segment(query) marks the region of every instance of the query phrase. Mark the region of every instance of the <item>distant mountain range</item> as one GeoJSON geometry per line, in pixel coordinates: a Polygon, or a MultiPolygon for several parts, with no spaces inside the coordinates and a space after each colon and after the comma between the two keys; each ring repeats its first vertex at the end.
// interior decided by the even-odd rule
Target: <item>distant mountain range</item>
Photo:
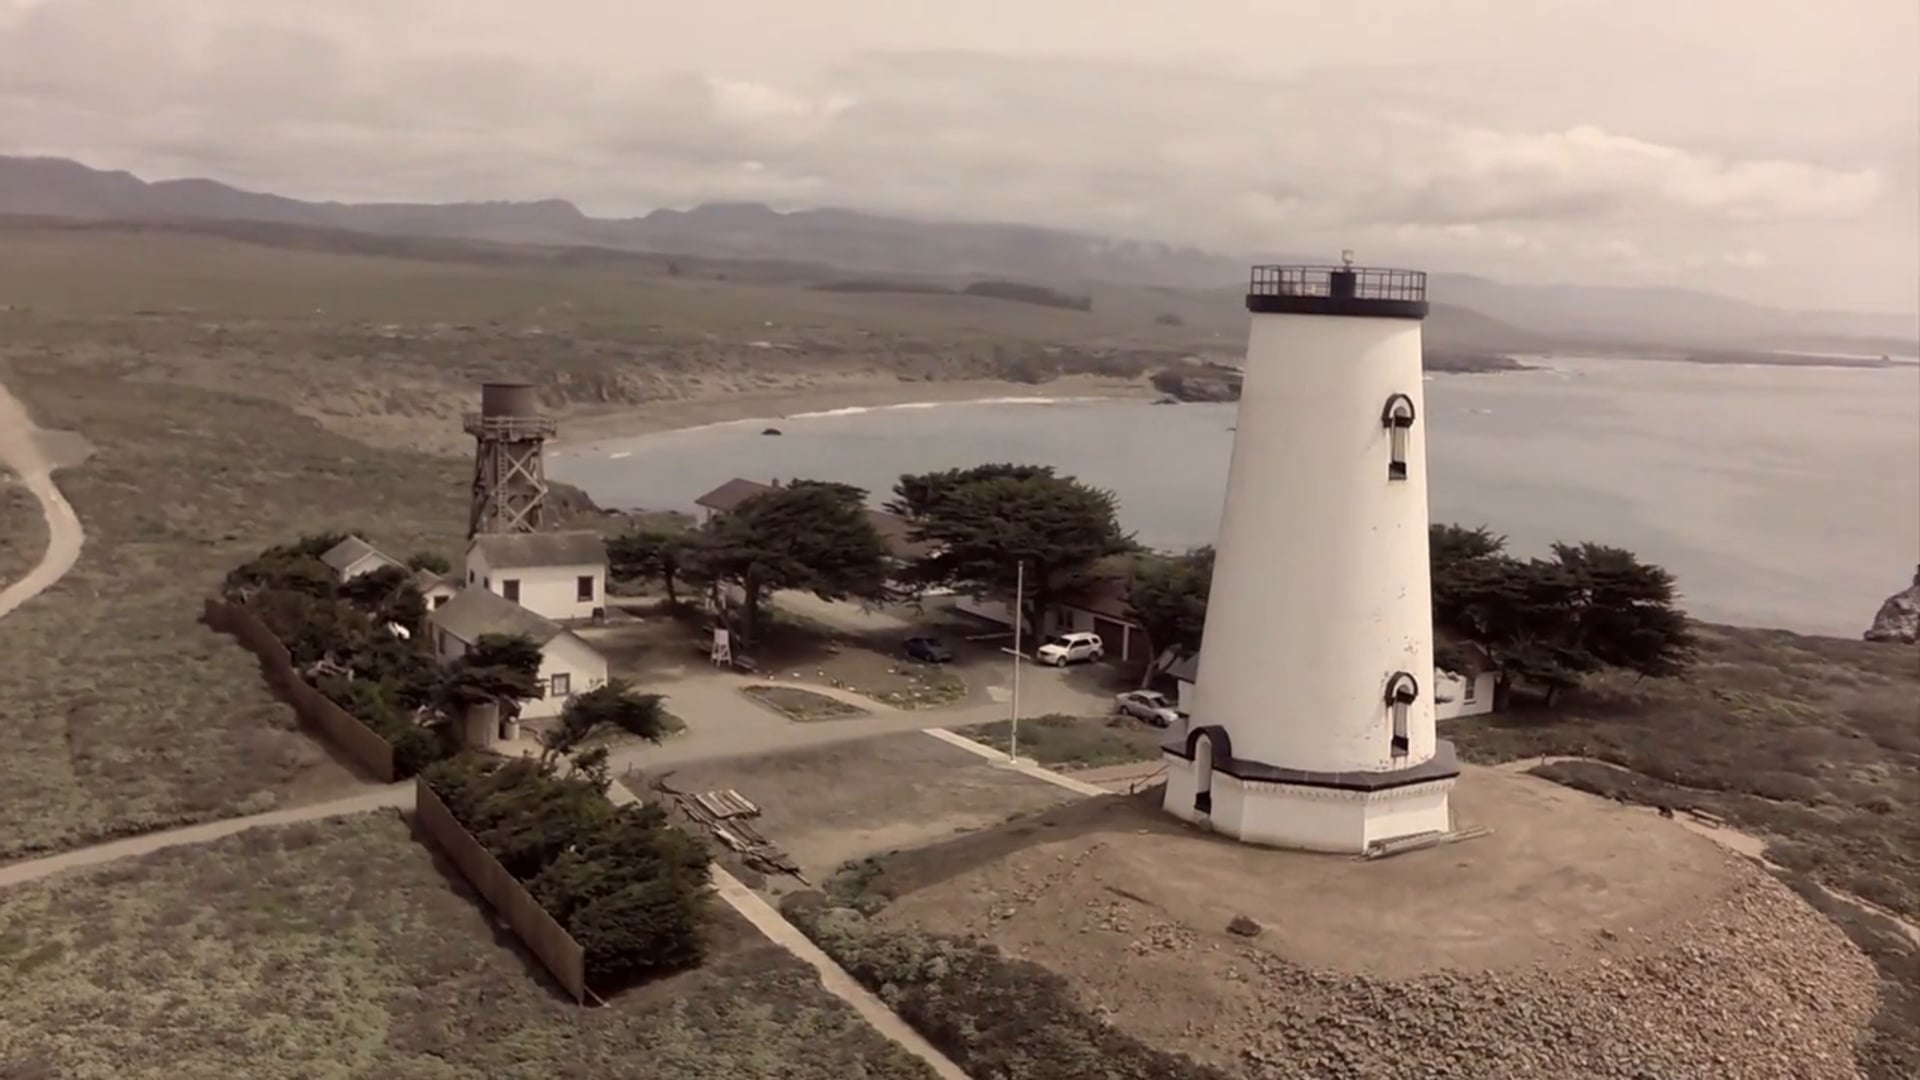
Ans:
{"type": "MultiPolygon", "coordinates": [[[[68,159],[0,157],[0,214],[102,221],[208,221],[273,223],[390,236],[607,249],[704,257],[822,263],[856,272],[943,276],[993,276],[1063,285],[1095,283],[1192,289],[1233,288],[1242,280],[1251,257],[1233,257],[1176,245],[1118,240],[1033,226],[927,222],[840,209],[781,212],[757,203],[720,203],[620,220],[588,217],[567,200],[432,204],[352,204],[304,201],[241,190],[207,178],[148,182],[126,172],[97,170],[68,159]]],[[[1431,297],[1567,344],[1712,345],[1873,352],[1918,351],[1914,318],[1888,314],[1777,310],[1714,294],[1673,288],[1510,284],[1468,275],[1435,272],[1430,278],[1431,297]]]]}

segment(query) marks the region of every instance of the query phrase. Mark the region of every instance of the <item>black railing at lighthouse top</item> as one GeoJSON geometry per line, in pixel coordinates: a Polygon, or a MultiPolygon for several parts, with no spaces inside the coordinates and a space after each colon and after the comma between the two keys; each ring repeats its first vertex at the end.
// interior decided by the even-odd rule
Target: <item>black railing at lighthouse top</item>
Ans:
{"type": "Polygon", "coordinates": [[[1427,315],[1426,274],[1421,271],[1324,265],[1264,265],[1252,267],[1246,301],[1248,311],[1260,314],[1305,314],[1369,318],[1422,319],[1427,315]]]}

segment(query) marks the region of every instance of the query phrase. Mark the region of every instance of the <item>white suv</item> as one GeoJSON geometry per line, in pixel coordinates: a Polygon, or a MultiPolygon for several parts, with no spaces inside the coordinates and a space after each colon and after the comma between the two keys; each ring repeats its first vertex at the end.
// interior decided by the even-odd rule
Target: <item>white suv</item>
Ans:
{"type": "Polygon", "coordinates": [[[1059,667],[1072,663],[1101,660],[1104,654],[1103,642],[1099,635],[1088,632],[1075,632],[1054,636],[1036,651],[1035,658],[1041,664],[1059,667]]]}

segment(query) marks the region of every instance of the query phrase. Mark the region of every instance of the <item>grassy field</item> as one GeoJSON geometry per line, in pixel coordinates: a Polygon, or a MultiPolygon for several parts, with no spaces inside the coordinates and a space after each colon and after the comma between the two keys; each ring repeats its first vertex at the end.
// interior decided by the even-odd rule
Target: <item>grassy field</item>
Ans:
{"type": "Polygon", "coordinates": [[[38,563],[45,549],[47,533],[40,505],[36,498],[21,485],[17,476],[0,467],[0,588],[14,581],[38,563]]]}
{"type": "Polygon", "coordinates": [[[253,1080],[323,1080],[336,1077],[471,1078],[626,1076],[745,1080],[920,1080],[931,1073],[821,988],[813,971],[729,913],[715,928],[714,954],[703,968],[622,994],[605,1008],[579,1009],[563,998],[409,833],[399,814],[385,813],[250,833],[0,892],[0,1076],[105,1079],[243,1076],[253,1080]]]}
{"type": "Polygon", "coordinates": [[[1,859],[201,819],[255,811],[333,790],[349,776],[267,693],[250,653],[196,624],[201,601],[230,567],[271,543],[305,532],[354,525],[401,552],[428,546],[454,556],[464,525],[464,480],[457,462],[368,449],[262,401],[175,385],[142,382],[118,365],[28,358],[11,363],[8,381],[44,427],[82,431],[95,448],[87,463],[58,476],[88,533],[75,571],[40,599],[0,621],[0,727],[9,751],[0,757],[1,859]]]}
{"type": "MultiPolygon", "coordinates": [[[[1077,717],[1054,714],[1022,720],[1018,733],[1018,752],[1020,757],[1031,757],[1040,765],[1067,768],[1090,768],[1157,759],[1165,731],[1126,717],[1111,716],[1077,717]]],[[[960,728],[956,732],[1005,752],[1010,745],[1010,723],[1003,721],[960,728]]]]}

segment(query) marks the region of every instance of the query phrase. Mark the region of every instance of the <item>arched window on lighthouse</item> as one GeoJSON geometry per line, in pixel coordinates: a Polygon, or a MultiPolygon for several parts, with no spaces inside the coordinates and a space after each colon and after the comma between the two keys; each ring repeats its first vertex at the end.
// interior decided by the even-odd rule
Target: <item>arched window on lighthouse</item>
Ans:
{"type": "Polygon", "coordinates": [[[1414,405],[1406,394],[1396,393],[1388,398],[1382,411],[1381,420],[1390,437],[1390,459],[1388,469],[1388,480],[1406,480],[1408,475],[1408,445],[1411,428],[1416,418],[1414,405]]]}
{"type": "Polygon", "coordinates": [[[1385,701],[1391,724],[1390,748],[1393,758],[1404,758],[1410,754],[1409,712],[1419,693],[1419,684],[1412,674],[1402,671],[1396,673],[1388,680],[1385,701]]]}

